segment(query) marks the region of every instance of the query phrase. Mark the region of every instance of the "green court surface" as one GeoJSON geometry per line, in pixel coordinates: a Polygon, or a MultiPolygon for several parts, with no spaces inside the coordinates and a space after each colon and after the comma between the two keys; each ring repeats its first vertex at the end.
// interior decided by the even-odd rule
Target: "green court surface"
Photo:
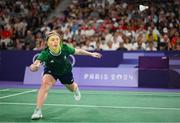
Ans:
{"type": "Polygon", "coordinates": [[[43,112],[43,119],[38,120],[34,121],[30,119],[34,109],[35,105],[37,90],[35,89],[0,89],[0,122],[10,122],[14,123],[18,122],[35,122],[42,123],[51,122],[66,123],[70,122],[79,123],[123,123],[121,122],[130,123],[180,123],[180,92],[156,92],[120,91],[99,91],[85,90],[81,90],[82,96],[81,100],[78,102],[73,99],[73,94],[66,90],[58,89],[54,89],[50,90],[48,97],[42,110],[43,112]]]}

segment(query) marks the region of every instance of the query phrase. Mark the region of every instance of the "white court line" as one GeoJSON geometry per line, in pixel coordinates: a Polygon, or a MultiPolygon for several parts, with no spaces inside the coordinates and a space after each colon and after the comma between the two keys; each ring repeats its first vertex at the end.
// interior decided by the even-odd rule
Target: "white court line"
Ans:
{"type": "Polygon", "coordinates": [[[0,92],[5,91],[9,91],[11,89],[0,89],[0,92]]]}
{"type": "Polygon", "coordinates": [[[23,92],[9,95],[0,97],[0,99],[2,99],[6,98],[20,95],[29,93],[34,92],[38,89],[34,89],[32,90],[23,92]]]}
{"type": "MultiPolygon", "coordinates": [[[[114,121],[116,122],[112,121],[93,121],[89,122],[83,121],[78,122],[72,121],[68,121],[62,122],[64,121],[60,122],[62,121],[57,121],[53,122],[51,121],[50,123],[180,123],[180,121],[175,122],[165,121],[158,121],[154,122],[144,121],[145,122],[141,121],[140,122],[138,121],[131,122],[123,121],[114,121]]],[[[44,121],[40,121],[40,122],[37,123],[48,123],[50,122],[44,121]]],[[[14,122],[10,122],[12,121],[8,122],[7,121],[2,123],[16,123],[14,122]]],[[[30,123],[28,122],[24,122],[18,121],[18,123],[30,123]]]]}
{"type": "MultiPolygon", "coordinates": [[[[107,105],[102,106],[98,105],[100,106],[96,105],[80,105],[64,104],[45,104],[43,105],[49,106],[64,107],[73,107],[88,108],[103,108],[118,109],[133,109],[148,110],[171,110],[180,111],[180,108],[174,108],[158,107],[136,107],[120,106],[105,106],[107,105]]],[[[22,105],[20,106],[24,105],[33,106],[36,104],[32,103],[14,103],[4,102],[0,102],[0,104],[9,105],[22,105]]]]}
{"type": "MultiPolygon", "coordinates": [[[[101,121],[93,122],[95,121],[89,122],[84,121],[74,122],[75,121],[69,122],[62,122],[60,121],[59,123],[180,123],[180,121],[174,122],[172,122],[168,121],[170,122],[165,121],[161,121],[151,122],[147,121],[143,122],[144,121],[138,122],[135,121],[135,122],[119,121],[117,122],[118,121],[112,122],[114,121],[101,121]]],[[[44,121],[46,122],[37,122],[40,123],[57,123],[56,121],[54,122],[50,121],[52,122],[44,121]]],[[[4,122],[4,121],[1,123],[17,123],[17,122],[12,122],[14,121],[10,122],[4,122]]],[[[28,123],[30,122],[20,122],[18,121],[18,123],[28,123]]]]}
{"type": "MultiPolygon", "coordinates": [[[[160,93],[162,94],[158,93],[160,94],[155,94],[156,92],[153,94],[152,92],[150,93],[147,92],[146,94],[146,92],[142,93],[134,92],[130,93],[132,92],[113,92],[115,93],[111,92],[107,93],[108,92],[99,92],[101,91],[97,92],[84,92],[83,90],[82,94],[85,95],[83,94],[88,95],[113,95],[128,96],[158,96],[173,97],[180,97],[180,93],[175,94],[174,92],[174,94],[160,93]]],[[[72,92],[60,92],[53,90],[54,91],[50,91],[49,94],[52,94],[50,93],[55,94],[72,94],[72,92]]]]}

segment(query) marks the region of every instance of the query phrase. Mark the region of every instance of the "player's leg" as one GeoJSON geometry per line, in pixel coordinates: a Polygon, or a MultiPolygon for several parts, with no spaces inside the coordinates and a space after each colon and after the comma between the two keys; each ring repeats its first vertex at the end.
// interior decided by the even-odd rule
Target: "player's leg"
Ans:
{"type": "Polygon", "coordinates": [[[48,90],[52,87],[55,82],[56,81],[52,75],[48,74],[44,74],[43,78],[42,79],[41,86],[38,92],[36,106],[36,108],[32,116],[32,119],[38,119],[42,118],[42,115],[41,108],[43,105],[46,99],[48,94],[48,90]]]}
{"type": "Polygon", "coordinates": [[[36,108],[41,108],[44,103],[44,101],[45,101],[48,94],[48,91],[53,85],[56,81],[53,76],[49,74],[45,74],[42,79],[41,87],[40,87],[37,98],[36,108]]]}
{"type": "Polygon", "coordinates": [[[81,98],[81,94],[78,87],[77,83],[73,82],[72,84],[65,84],[66,88],[75,94],[74,95],[75,100],[79,101],[81,98]]]}
{"type": "Polygon", "coordinates": [[[67,89],[74,93],[74,97],[78,102],[80,100],[81,96],[77,83],[75,83],[73,78],[73,74],[74,73],[70,72],[64,75],[60,76],[59,77],[59,78],[62,84],[64,84],[67,89]]]}

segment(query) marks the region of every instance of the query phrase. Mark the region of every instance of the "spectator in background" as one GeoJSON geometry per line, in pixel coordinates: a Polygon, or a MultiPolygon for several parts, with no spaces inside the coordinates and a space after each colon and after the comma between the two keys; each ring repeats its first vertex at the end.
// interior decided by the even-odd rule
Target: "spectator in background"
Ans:
{"type": "Polygon", "coordinates": [[[141,35],[139,35],[136,42],[133,44],[133,50],[142,50],[142,51],[146,49],[146,46],[143,40],[143,36],[141,35]]]}
{"type": "Polygon", "coordinates": [[[177,43],[179,46],[180,38],[179,33],[176,29],[174,36],[173,35],[171,42],[173,50],[174,49],[176,49],[176,48],[177,43]]]}
{"type": "Polygon", "coordinates": [[[148,42],[146,49],[146,51],[157,51],[157,48],[155,47],[153,42],[148,42]]]}
{"type": "Polygon", "coordinates": [[[36,45],[35,40],[35,38],[30,30],[27,30],[25,41],[25,46],[28,46],[30,50],[34,49],[35,45],[36,45]]]}
{"type": "Polygon", "coordinates": [[[148,51],[157,51],[157,43],[158,42],[154,41],[153,35],[149,35],[149,40],[146,44],[146,48],[144,48],[148,51]]]}
{"type": "Polygon", "coordinates": [[[159,50],[169,50],[168,45],[169,43],[170,45],[170,38],[169,38],[167,33],[165,33],[161,36],[159,44],[159,50]]]}
{"type": "Polygon", "coordinates": [[[158,42],[158,38],[159,38],[157,33],[151,29],[149,29],[149,30],[146,34],[146,41],[149,42],[151,40],[155,41],[153,42],[156,43],[158,42]]]}
{"type": "Polygon", "coordinates": [[[107,42],[107,48],[104,50],[112,50],[110,51],[115,50],[117,49],[115,45],[114,45],[112,41],[108,41],[110,42],[107,42]]]}
{"type": "Polygon", "coordinates": [[[119,51],[127,51],[127,48],[124,47],[124,43],[122,42],[120,42],[119,45],[120,46],[116,49],[119,51]]]}
{"type": "Polygon", "coordinates": [[[133,50],[133,46],[131,42],[130,43],[130,38],[126,36],[123,36],[124,42],[124,46],[128,51],[133,50]]]}
{"type": "Polygon", "coordinates": [[[174,50],[179,51],[180,51],[180,43],[179,41],[176,45],[176,49],[174,50]]]}
{"type": "Polygon", "coordinates": [[[96,50],[98,51],[102,51],[103,50],[102,47],[101,41],[97,41],[96,44],[96,50]]]}

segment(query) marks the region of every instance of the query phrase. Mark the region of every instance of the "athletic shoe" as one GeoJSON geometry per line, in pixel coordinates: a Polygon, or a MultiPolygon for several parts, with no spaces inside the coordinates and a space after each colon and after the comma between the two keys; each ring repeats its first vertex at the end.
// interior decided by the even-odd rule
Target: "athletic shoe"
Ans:
{"type": "Polygon", "coordinates": [[[74,91],[74,97],[76,101],[79,101],[81,98],[81,94],[78,88],[75,93],[74,91]]]}
{"type": "Polygon", "coordinates": [[[35,109],[35,110],[31,118],[33,120],[37,120],[42,118],[43,116],[41,110],[35,109]]]}

